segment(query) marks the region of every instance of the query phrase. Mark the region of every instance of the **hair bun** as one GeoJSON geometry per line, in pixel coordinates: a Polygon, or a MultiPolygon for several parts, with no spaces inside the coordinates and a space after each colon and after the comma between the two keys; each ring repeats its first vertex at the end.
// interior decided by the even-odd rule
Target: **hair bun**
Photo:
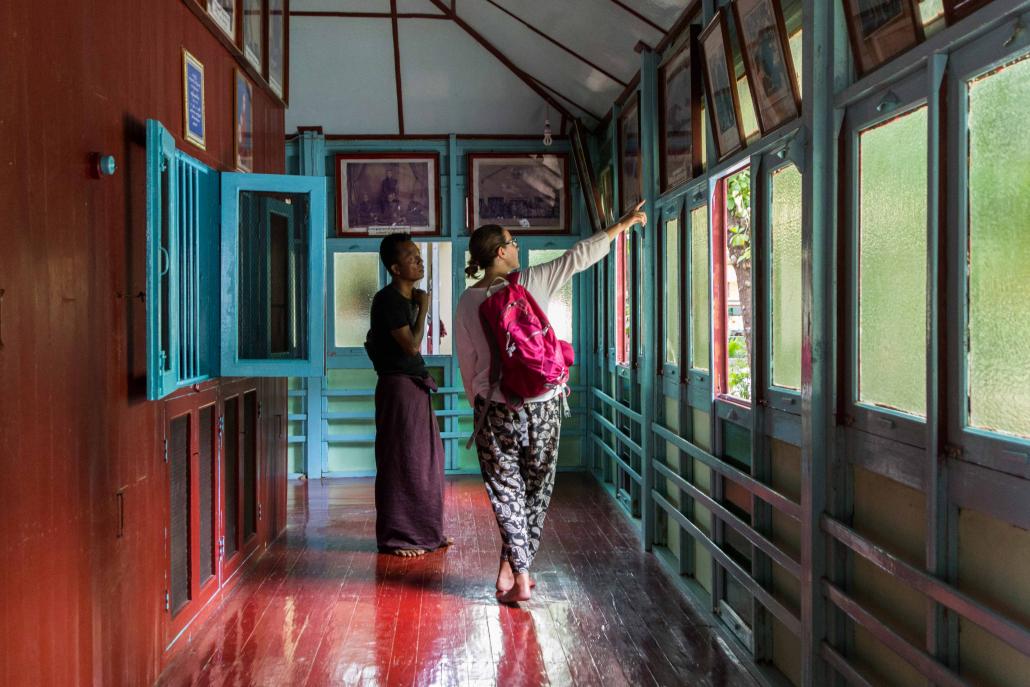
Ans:
{"type": "Polygon", "coordinates": [[[476,277],[480,270],[480,267],[478,263],[474,258],[470,258],[467,266],[465,270],[465,274],[469,277],[472,278],[476,277]]]}

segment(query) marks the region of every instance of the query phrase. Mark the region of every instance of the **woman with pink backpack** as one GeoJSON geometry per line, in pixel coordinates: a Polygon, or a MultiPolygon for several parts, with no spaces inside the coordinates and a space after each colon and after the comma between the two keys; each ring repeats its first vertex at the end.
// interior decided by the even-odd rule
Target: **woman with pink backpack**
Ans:
{"type": "Polygon", "coordinates": [[[458,302],[455,323],[455,344],[466,394],[474,410],[476,430],[468,445],[475,441],[485,486],[495,514],[503,543],[496,585],[499,602],[512,603],[529,600],[533,583],[528,572],[539,547],[542,529],[553,487],[558,452],[561,421],[566,403],[568,368],[573,363],[571,345],[558,340],[539,304],[546,304],[574,276],[607,256],[611,241],[634,225],[647,223],[642,203],[611,227],[581,241],[556,260],[519,271],[518,241],[505,228],[495,225],[480,226],[472,233],[469,245],[470,258],[466,273],[473,278],[485,271],[483,278],[464,292],[458,302]]]}

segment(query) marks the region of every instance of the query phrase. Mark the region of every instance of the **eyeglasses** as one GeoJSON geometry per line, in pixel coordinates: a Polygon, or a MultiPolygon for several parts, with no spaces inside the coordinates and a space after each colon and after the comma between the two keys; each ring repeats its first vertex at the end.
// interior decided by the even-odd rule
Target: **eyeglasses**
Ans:
{"type": "Polygon", "coordinates": [[[517,238],[514,237],[510,239],[510,240],[502,242],[499,246],[503,247],[507,245],[512,245],[516,247],[518,247],[518,242],[517,238]]]}

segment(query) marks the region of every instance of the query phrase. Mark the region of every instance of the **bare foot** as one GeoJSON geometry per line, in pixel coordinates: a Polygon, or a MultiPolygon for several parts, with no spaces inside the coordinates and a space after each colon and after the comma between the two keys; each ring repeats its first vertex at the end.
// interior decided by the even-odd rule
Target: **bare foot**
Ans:
{"type": "Polygon", "coordinates": [[[528,573],[521,573],[515,576],[513,587],[497,596],[498,601],[505,604],[513,604],[530,600],[531,596],[531,590],[530,579],[528,573]]]}
{"type": "MultiPolygon", "coordinates": [[[[509,562],[506,560],[501,562],[496,583],[497,595],[503,594],[512,589],[515,583],[515,577],[509,562]]],[[[530,578],[529,584],[531,588],[535,588],[536,584],[534,579],[530,578]]]]}
{"type": "Polygon", "coordinates": [[[396,549],[393,551],[394,555],[408,558],[421,556],[426,554],[426,551],[423,549],[396,549]]]}

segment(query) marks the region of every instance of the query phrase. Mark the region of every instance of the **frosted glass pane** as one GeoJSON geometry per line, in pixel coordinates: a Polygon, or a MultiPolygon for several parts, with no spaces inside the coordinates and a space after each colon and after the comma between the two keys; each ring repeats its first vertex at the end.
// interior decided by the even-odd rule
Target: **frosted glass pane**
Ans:
{"type": "Polygon", "coordinates": [[[803,53],[803,32],[800,28],[788,39],[789,47],[795,71],[798,86],[799,96],[802,96],[803,53]]]}
{"type": "Polygon", "coordinates": [[[670,220],[665,223],[665,258],[664,269],[665,295],[664,302],[665,362],[675,365],[679,364],[678,356],[680,348],[680,261],[679,238],[679,218],[670,220]]]}
{"type": "Polygon", "coordinates": [[[1015,140],[1025,129],[1026,114],[1030,108],[1030,59],[1026,58],[969,84],[969,225],[969,340],[968,375],[971,425],[1030,437],[1030,304],[1025,293],[1030,281],[1030,147],[1015,140]]]}
{"type": "Polygon", "coordinates": [[[743,125],[746,137],[749,139],[753,136],[759,133],[757,118],[750,90],[749,89],[746,76],[737,80],[737,87],[743,125]]]}
{"type": "Polygon", "coordinates": [[[923,26],[926,37],[929,37],[944,27],[944,13],[943,0],[923,0],[919,5],[920,20],[923,26]]]}
{"type": "Polygon", "coordinates": [[[372,300],[379,287],[379,253],[334,253],[334,345],[338,348],[363,346],[370,324],[370,311],[372,300]]]}
{"type": "Polygon", "coordinates": [[[632,349],[633,319],[633,275],[632,271],[633,259],[633,239],[624,231],[621,235],[624,239],[622,248],[623,254],[622,264],[623,272],[623,313],[624,317],[622,331],[623,337],[624,363],[629,364],[633,362],[634,353],[632,349]]]}
{"type": "Polygon", "coordinates": [[[927,111],[925,106],[861,133],[860,144],[860,176],[859,399],[863,402],[892,408],[920,415],[925,415],[926,353],[926,267],[927,111]]]}
{"type": "Polygon", "coordinates": [[[691,349],[690,366],[695,369],[709,371],[710,330],[709,279],[709,246],[708,207],[702,206],[691,211],[691,249],[690,272],[691,287],[690,324],[691,349]]]}
{"type": "MultiPolygon", "coordinates": [[[[572,280],[570,280],[554,295],[548,304],[539,304],[543,307],[546,307],[549,320],[558,338],[569,342],[573,342],[573,317],[574,309],[572,280]]],[[[529,267],[545,263],[558,258],[564,254],[566,250],[529,250],[529,267]]]]}
{"type": "Polygon", "coordinates": [[[774,173],[772,180],[771,215],[771,267],[772,385],[800,390],[801,380],[802,313],[802,237],[801,232],[802,210],[802,176],[795,166],[790,165],[774,173]]]}

